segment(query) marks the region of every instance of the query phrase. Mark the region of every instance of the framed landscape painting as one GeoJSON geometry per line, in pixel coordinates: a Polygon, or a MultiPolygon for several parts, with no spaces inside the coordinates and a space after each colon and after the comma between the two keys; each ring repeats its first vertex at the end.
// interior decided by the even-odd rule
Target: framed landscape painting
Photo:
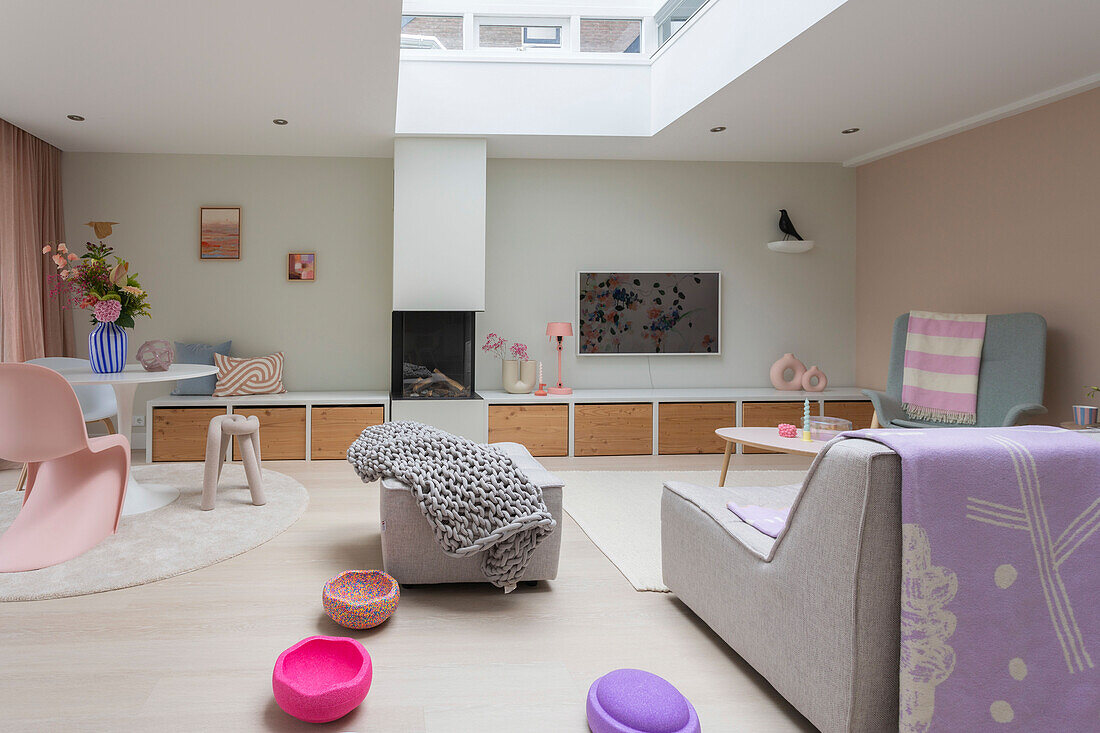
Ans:
{"type": "Polygon", "coordinates": [[[200,259],[206,260],[231,259],[236,260],[240,259],[241,237],[241,207],[201,207],[200,212],[200,259]]]}
{"type": "Polygon", "coordinates": [[[287,279],[293,281],[306,281],[311,282],[316,279],[316,268],[315,253],[289,253],[288,260],[287,279]]]}
{"type": "Polygon", "coordinates": [[[578,355],[720,355],[720,272],[666,272],[636,271],[632,272],[578,272],[577,315],[579,327],[578,355]]]}

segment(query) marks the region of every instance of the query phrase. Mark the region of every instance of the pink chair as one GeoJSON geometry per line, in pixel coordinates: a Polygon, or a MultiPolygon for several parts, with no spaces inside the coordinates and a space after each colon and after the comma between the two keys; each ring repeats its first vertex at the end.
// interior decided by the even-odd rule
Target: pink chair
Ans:
{"type": "Polygon", "coordinates": [[[130,455],[128,440],[118,434],[89,439],[80,405],[72,387],[58,372],[33,364],[0,363],[0,456],[28,464],[26,491],[20,513],[0,538],[0,572],[16,572],[43,568],[69,560],[87,551],[117,530],[128,479],[130,455]]]}

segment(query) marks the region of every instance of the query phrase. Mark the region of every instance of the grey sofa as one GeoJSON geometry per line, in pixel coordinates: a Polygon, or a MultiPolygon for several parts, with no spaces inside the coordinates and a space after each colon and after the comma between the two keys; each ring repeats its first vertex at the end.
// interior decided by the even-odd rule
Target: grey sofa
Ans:
{"type": "Polygon", "coordinates": [[[718,488],[666,482],[662,500],[662,550],[664,583],[819,729],[827,733],[850,731],[858,733],[897,730],[900,621],[900,458],[883,445],[865,440],[843,440],[815,461],[802,488],[718,488]],[[794,503],[785,532],[775,541],[744,523],[725,507],[729,500],[774,507],[794,503]]]}
{"type": "MultiPolygon", "coordinates": [[[[1029,417],[1045,414],[1048,410],[1042,405],[1044,385],[1047,323],[1041,315],[1034,313],[988,315],[978,383],[976,427],[1013,426],[1029,417]]],[[[959,427],[958,425],[910,419],[902,406],[901,397],[904,372],[904,359],[909,317],[908,312],[895,319],[886,391],[863,390],[872,402],[879,424],[883,427],[925,428],[932,427],[959,427]]]]}
{"type": "MultiPolygon", "coordinates": [[[[421,511],[408,485],[396,479],[387,478],[381,481],[380,506],[383,564],[384,570],[402,584],[426,584],[472,582],[487,582],[481,567],[481,558],[476,555],[460,558],[448,556],[442,551],[427,520],[421,511]]],[[[557,525],[553,532],[541,542],[533,553],[520,582],[556,579],[562,533],[562,481],[543,467],[522,445],[515,443],[496,443],[542,491],[544,500],[557,525]]]]}

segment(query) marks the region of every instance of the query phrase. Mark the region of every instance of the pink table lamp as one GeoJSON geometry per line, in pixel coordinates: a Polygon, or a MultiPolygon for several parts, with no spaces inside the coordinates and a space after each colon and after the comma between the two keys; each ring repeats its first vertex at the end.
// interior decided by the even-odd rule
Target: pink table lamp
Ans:
{"type": "Polygon", "coordinates": [[[564,337],[573,335],[572,324],[568,322],[551,322],[547,324],[546,334],[553,340],[556,336],[557,342],[558,378],[556,386],[549,388],[548,393],[554,395],[568,395],[573,393],[572,389],[562,386],[562,359],[563,341],[564,337]]]}

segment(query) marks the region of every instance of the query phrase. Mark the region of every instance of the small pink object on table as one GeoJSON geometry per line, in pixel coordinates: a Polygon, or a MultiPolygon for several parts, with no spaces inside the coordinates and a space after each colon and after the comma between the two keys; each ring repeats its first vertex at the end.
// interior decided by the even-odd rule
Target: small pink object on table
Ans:
{"type": "Polygon", "coordinates": [[[324,723],[336,720],[348,714],[362,703],[370,688],[373,673],[370,655],[358,641],[346,637],[312,636],[300,641],[280,654],[274,666],[272,681],[274,697],[281,708],[294,717],[309,723],[324,723]]]}
{"type": "Polygon", "coordinates": [[[778,426],[778,433],[780,437],[789,438],[794,438],[798,437],[798,430],[796,426],[792,424],[783,423],[778,426]]]}
{"type": "Polygon", "coordinates": [[[335,622],[347,628],[358,629],[373,628],[389,618],[397,607],[401,591],[396,580],[384,572],[376,570],[348,570],[328,581],[324,587],[322,599],[325,612],[335,622]]]}
{"type": "Polygon", "coordinates": [[[165,371],[174,362],[174,352],[170,343],[164,340],[151,340],[143,343],[136,352],[136,357],[138,361],[146,371],[165,371]]]}

